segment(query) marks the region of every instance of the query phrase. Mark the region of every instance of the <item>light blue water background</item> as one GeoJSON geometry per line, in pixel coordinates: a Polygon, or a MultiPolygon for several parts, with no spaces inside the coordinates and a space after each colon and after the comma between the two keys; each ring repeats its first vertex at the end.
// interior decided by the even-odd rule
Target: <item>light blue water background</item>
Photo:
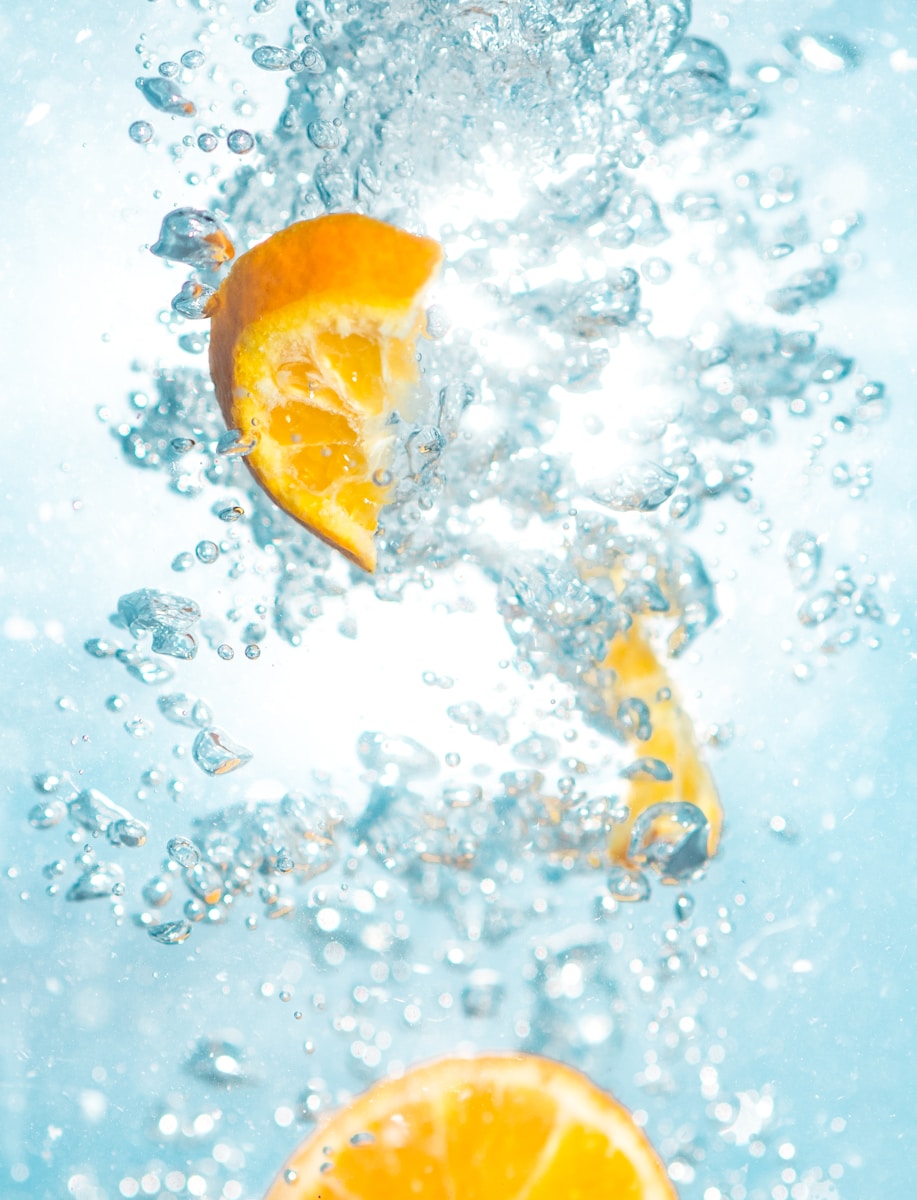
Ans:
{"type": "MultiPolygon", "coordinates": [[[[301,1049],[310,1017],[295,1025],[291,1012],[313,984],[299,975],[297,934],[285,926],[207,930],[180,949],[159,947],[109,909],[46,896],[42,865],[73,851],[27,824],[33,772],[49,768],[85,771],[113,795],[144,758],[102,701],[112,691],[131,691],[84,654],[82,643],[101,633],[119,595],[138,586],[174,586],[171,557],[213,527],[153,477],[128,468],[95,411],[100,404],[117,411],[134,380],[130,361],[176,353],[154,315],[170,298],[160,264],[145,251],[166,208],[202,199],[127,140],[126,126],[143,112],[133,86],[136,38],[153,20],[151,4],[14,0],[0,11],[3,117],[0,123],[3,410],[0,592],[0,1197],[118,1196],[119,1182],[157,1158],[166,1170],[194,1173],[196,1146],[148,1137],[156,1103],[171,1096],[193,1112],[225,1111],[224,1141],[245,1146],[242,1196],[257,1196],[299,1134],[276,1111],[295,1102],[311,1069],[301,1049]],[[255,1081],[229,1097],[181,1069],[196,1038],[234,1029],[259,1063],[255,1081]],[[276,1001],[285,979],[295,990],[291,1005],[276,1001]]],[[[917,25],[909,2],[699,1],[692,31],[721,43],[736,69],[767,54],[794,24],[844,33],[866,50],[861,69],[838,78],[806,77],[793,95],[775,94],[748,158],[795,164],[810,191],[867,215],[857,245],[865,264],[820,311],[832,342],[888,385],[892,415],[863,451],[875,464],[875,487],[855,506],[810,501],[803,523],[829,534],[838,557],[868,553],[868,568],[887,581],[886,605],[901,615],[874,652],[861,647],[801,685],[778,643],[793,627],[793,600],[783,579],[779,547],[749,556],[745,526],[702,546],[733,598],[732,613],[699,643],[699,658],[679,676],[706,722],[733,721],[737,736],[713,763],[729,814],[722,855],[694,890],[698,921],[716,929],[723,906],[735,931],[716,938],[716,967],[697,1017],[723,1050],[719,1074],[727,1094],[772,1088],[780,1121],[772,1141],[792,1145],[797,1168],[844,1166],[835,1186],[843,1200],[901,1200],[914,1194],[917,854],[914,841],[915,757],[915,369],[914,105],[917,98],[917,25]],[[773,815],[791,818],[800,835],[789,843],[768,830],[773,815]],[[742,572],[729,582],[719,568],[739,554],[732,537],[742,542],[742,572]]],[[[419,674],[428,662],[412,640],[413,611],[387,608],[389,641],[369,668],[359,648],[269,646],[259,664],[199,662],[191,679],[257,753],[263,775],[307,786],[306,764],[330,768],[351,756],[354,730],[393,724],[387,689],[365,696],[345,721],[328,680],[339,672],[419,674]]],[[[625,1024],[613,1071],[621,1097],[663,1125],[710,1127],[695,1074],[685,1069],[671,1095],[645,1096],[633,1082],[644,1061],[643,1023],[625,1024]]],[[[442,1032],[433,1021],[404,1046],[417,1059],[466,1040],[511,1045],[511,1028],[456,1019],[442,1032]]],[[[798,470],[798,443],[762,467],[761,488],[774,521],[792,528],[797,493],[781,482],[798,470]]],[[[629,949],[649,948],[672,903],[669,892],[630,914],[629,949]]],[[[520,951],[506,958],[511,1013],[526,1010],[520,951]]],[[[187,821],[177,812],[155,825],[153,862],[187,821]]],[[[414,957],[429,964],[442,930],[417,926],[414,957]]],[[[424,697],[407,694],[397,724],[405,733],[422,721],[424,697]]],[[[477,651],[483,678],[490,656],[487,630],[477,651]]]]}

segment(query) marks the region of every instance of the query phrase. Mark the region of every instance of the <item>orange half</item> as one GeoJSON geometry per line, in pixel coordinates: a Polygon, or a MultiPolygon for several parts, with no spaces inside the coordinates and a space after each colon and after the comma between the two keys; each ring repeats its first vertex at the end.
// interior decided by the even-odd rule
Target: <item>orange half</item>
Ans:
{"type": "Polygon", "coordinates": [[[253,446],[245,460],[256,480],[281,508],[369,572],[376,566],[375,534],[380,509],[391,496],[390,470],[394,443],[391,421],[394,412],[411,419],[419,376],[415,343],[424,319],[423,293],[439,269],[443,255],[437,243],[359,214],[334,214],[291,225],[240,257],[211,302],[210,366],[218,402],[229,429],[239,430],[242,442],[253,446]]]}
{"type": "Polygon", "coordinates": [[[408,1071],[402,1078],[381,1081],[324,1124],[296,1150],[268,1192],[266,1200],[626,1200],[678,1200],[661,1161],[626,1109],[577,1071],[551,1060],[520,1053],[466,1058],[445,1058],[408,1071]]]}

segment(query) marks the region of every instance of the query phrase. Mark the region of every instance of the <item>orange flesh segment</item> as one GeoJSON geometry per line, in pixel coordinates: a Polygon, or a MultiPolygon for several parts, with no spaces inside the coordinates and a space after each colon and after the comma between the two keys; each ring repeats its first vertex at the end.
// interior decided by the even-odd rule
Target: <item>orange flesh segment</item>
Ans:
{"type": "Polygon", "coordinates": [[[665,763],[672,772],[671,780],[636,778],[628,781],[623,798],[629,813],[627,820],[613,829],[609,846],[610,857],[617,865],[630,866],[629,848],[634,822],[647,809],[659,803],[683,801],[694,805],[703,812],[709,823],[707,858],[716,853],[722,831],[723,811],[712,775],[700,756],[691,720],[680,707],[667,672],[644,634],[641,622],[636,618],[627,632],[616,634],[602,667],[615,671],[616,679],[609,689],[606,702],[609,712],[615,713],[623,700],[633,698],[643,701],[649,708],[652,733],[647,741],[631,740],[640,757],[656,758],[665,763]],[[659,699],[666,690],[669,694],[669,699],[659,699]]]}
{"type": "Polygon", "coordinates": [[[289,226],[239,258],[211,303],[210,364],[218,401],[228,426],[256,444],[245,460],[257,481],[280,507],[365,569],[375,569],[375,534],[379,511],[393,492],[382,480],[391,464],[393,438],[387,422],[395,411],[410,419],[419,374],[414,349],[423,322],[423,293],[440,267],[442,255],[438,244],[358,214],[334,214],[289,226]]]}
{"type": "Polygon", "coordinates": [[[658,1157],[627,1111],[578,1072],[559,1063],[527,1054],[444,1059],[413,1069],[400,1079],[380,1082],[320,1127],[292,1156],[270,1190],[265,1200],[391,1200],[403,1197],[424,1200],[676,1200],[676,1194],[658,1157]]]}

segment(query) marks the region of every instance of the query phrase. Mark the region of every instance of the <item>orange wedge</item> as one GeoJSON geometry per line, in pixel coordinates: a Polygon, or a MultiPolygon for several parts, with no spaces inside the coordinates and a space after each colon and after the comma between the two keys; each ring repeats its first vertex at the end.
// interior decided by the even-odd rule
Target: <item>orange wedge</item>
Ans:
{"type": "Polygon", "coordinates": [[[266,1200],[623,1200],[676,1200],[676,1194],[658,1157],[627,1111],[577,1071],[553,1061],[529,1055],[509,1054],[469,1058],[447,1058],[413,1069],[400,1078],[380,1082],[322,1126],[296,1150],[269,1191],[266,1200]]]}
{"type": "Polygon", "coordinates": [[[210,366],[220,407],[229,428],[240,431],[241,443],[253,446],[245,459],[257,482],[281,508],[369,572],[376,566],[375,535],[380,509],[391,497],[392,413],[410,418],[417,385],[416,339],[423,324],[423,293],[442,263],[438,244],[359,214],[334,214],[291,225],[240,257],[207,308],[211,317],[210,366]]]}
{"type": "MultiPolygon", "coordinates": [[[[628,810],[627,821],[614,827],[609,846],[611,860],[621,866],[632,866],[629,850],[634,823],[652,805],[682,801],[696,806],[708,820],[707,858],[712,857],[718,847],[724,815],[713,778],[700,756],[691,720],[680,707],[667,672],[651,646],[639,619],[635,619],[627,631],[616,635],[612,641],[603,667],[614,672],[615,678],[606,691],[606,706],[611,714],[617,713],[622,702],[631,699],[640,700],[649,710],[651,732],[647,740],[640,740],[635,732],[631,742],[641,757],[659,760],[669,768],[672,778],[667,780],[640,777],[629,780],[625,788],[624,801],[628,810]]],[[[665,836],[667,822],[663,817],[657,829],[655,822],[652,833],[665,836]]]]}

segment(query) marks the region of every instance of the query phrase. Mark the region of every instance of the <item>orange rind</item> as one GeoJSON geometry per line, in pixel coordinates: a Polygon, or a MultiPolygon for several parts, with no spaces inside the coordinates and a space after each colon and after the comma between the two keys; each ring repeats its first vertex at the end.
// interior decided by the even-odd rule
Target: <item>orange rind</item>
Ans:
{"type": "Polygon", "coordinates": [[[256,481],[283,510],[367,571],[375,570],[375,537],[380,509],[392,496],[393,413],[410,420],[416,403],[418,377],[416,340],[424,324],[424,293],[439,269],[443,255],[437,243],[360,214],[333,214],[291,225],[239,257],[207,307],[211,320],[210,365],[216,396],[228,428],[239,432],[239,445],[251,446],[245,460],[256,481]]]}

